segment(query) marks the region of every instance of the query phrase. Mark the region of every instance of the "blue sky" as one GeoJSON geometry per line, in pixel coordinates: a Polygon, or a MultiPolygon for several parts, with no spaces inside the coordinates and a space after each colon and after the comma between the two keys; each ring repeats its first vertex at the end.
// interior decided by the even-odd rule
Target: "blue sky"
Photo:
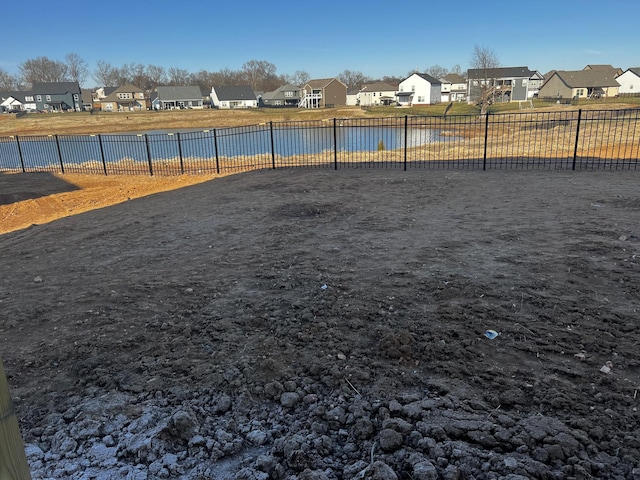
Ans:
{"type": "MultiPolygon", "coordinates": [[[[21,62],[42,56],[61,61],[69,53],[77,53],[93,71],[99,59],[118,67],[131,62],[181,68],[191,72],[200,71],[239,70],[245,62],[254,59],[274,63],[278,74],[292,74],[297,70],[304,70],[314,78],[334,77],[345,70],[358,71],[369,77],[404,76],[417,67],[421,72],[436,64],[449,69],[457,64],[464,70],[469,69],[474,44],[493,50],[502,66],[526,66],[543,74],[552,69],[578,70],[589,64],[610,64],[624,69],[640,66],[640,45],[636,39],[640,27],[640,4],[637,0],[611,1],[494,1],[488,0],[437,2],[407,0],[403,2],[346,0],[326,0],[322,2],[247,1],[161,0],[114,0],[103,2],[64,0],[3,0],[6,21],[0,29],[0,67],[15,75],[21,62]],[[323,4],[327,10],[316,10],[323,4]]],[[[89,77],[84,86],[94,86],[94,79],[89,77]]]]}

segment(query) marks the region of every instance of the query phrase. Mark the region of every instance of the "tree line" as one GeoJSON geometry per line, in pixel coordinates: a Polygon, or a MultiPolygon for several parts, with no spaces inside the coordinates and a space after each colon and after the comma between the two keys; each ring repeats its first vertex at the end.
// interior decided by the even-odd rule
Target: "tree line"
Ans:
{"type": "MultiPolygon", "coordinates": [[[[52,60],[45,56],[27,60],[18,65],[19,74],[13,76],[0,67],[0,90],[30,90],[34,83],[75,81],[81,86],[85,86],[89,77],[93,78],[96,86],[113,87],[131,84],[145,91],[151,91],[160,86],[198,86],[205,92],[215,85],[250,85],[254,91],[272,91],[286,83],[302,86],[311,78],[305,70],[299,70],[291,74],[277,74],[276,66],[272,63],[264,60],[249,60],[238,70],[224,68],[218,71],[201,70],[196,73],[174,67],[166,68],[159,65],[134,63],[115,66],[103,60],[99,60],[94,70],[90,71],[88,63],[75,53],[68,53],[63,60],[52,60]]],[[[403,78],[390,76],[374,79],[358,71],[345,70],[336,77],[350,89],[361,88],[363,84],[375,81],[381,81],[393,84],[399,83],[403,78]]],[[[460,66],[456,65],[450,70],[435,64],[424,71],[437,79],[449,73],[462,74],[460,66]]],[[[408,72],[407,76],[418,71],[416,69],[408,72]]]]}

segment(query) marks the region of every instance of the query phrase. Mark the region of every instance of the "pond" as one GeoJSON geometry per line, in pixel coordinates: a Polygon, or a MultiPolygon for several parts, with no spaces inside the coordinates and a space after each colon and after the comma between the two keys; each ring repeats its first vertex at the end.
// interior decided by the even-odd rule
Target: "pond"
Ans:
{"type": "Polygon", "coordinates": [[[168,160],[180,157],[201,159],[245,157],[269,154],[281,157],[287,157],[334,151],[343,152],[359,152],[402,149],[407,142],[407,147],[415,147],[434,142],[455,142],[455,137],[441,135],[440,129],[411,127],[406,129],[396,126],[342,126],[327,122],[327,126],[281,127],[271,128],[267,125],[209,130],[155,131],[139,134],[113,134],[74,136],[35,136],[15,138],[7,137],[0,138],[0,169],[21,169],[21,161],[30,168],[43,167],[59,164],[81,164],[89,162],[117,162],[125,159],[140,162],[152,160],[168,160]]]}

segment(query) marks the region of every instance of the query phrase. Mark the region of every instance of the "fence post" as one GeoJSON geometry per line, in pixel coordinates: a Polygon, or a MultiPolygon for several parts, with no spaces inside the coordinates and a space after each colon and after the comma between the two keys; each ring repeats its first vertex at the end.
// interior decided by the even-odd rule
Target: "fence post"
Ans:
{"type": "Polygon", "coordinates": [[[484,143],[483,164],[483,170],[486,170],[487,156],[488,133],[489,118],[489,114],[488,111],[485,115],[485,132],[484,143]]]}
{"type": "Polygon", "coordinates": [[[19,141],[19,137],[17,134],[15,137],[19,155],[22,171],[24,173],[26,172],[21,145],[19,141]]]}
{"type": "Polygon", "coordinates": [[[337,120],[334,116],[333,123],[334,143],[334,170],[338,170],[337,151],[337,120]]]}
{"type": "Polygon", "coordinates": [[[31,477],[21,436],[17,419],[13,408],[3,364],[0,357],[0,478],[10,480],[30,480],[31,477]]]}
{"type": "Polygon", "coordinates": [[[271,147],[272,165],[272,169],[276,169],[275,161],[275,157],[274,138],[273,127],[273,123],[274,122],[270,121],[270,137],[271,147]]]}
{"type": "Polygon", "coordinates": [[[217,132],[215,128],[213,129],[214,141],[214,145],[216,164],[216,171],[219,175],[220,172],[219,159],[218,151],[217,132]]]}
{"type": "Polygon", "coordinates": [[[572,166],[572,170],[575,171],[576,167],[577,154],[580,130],[581,120],[582,109],[579,109],[578,112],[577,124],[576,129],[576,135],[575,139],[574,152],[572,166]]]}
{"type": "Polygon", "coordinates": [[[407,169],[407,151],[408,145],[407,147],[408,135],[408,117],[409,116],[405,115],[404,122],[404,171],[408,170],[407,169]]]}
{"type": "Polygon", "coordinates": [[[184,166],[182,149],[181,144],[181,139],[180,132],[177,132],[178,148],[179,154],[180,168],[181,174],[184,174],[184,166]]]}
{"type": "Polygon", "coordinates": [[[101,134],[98,134],[98,138],[101,156],[101,160],[103,165],[103,170],[106,177],[107,174],[107,169],[104,151],[101,134]]]}
{"type": "Polygon", "coordinates": [[[55,134],[55,138],[57,150],[59,158],[59,162],[61,167],[61,173],[63,174],[65,173],[64,168],[60,145],[59,143],[59,139],[57,134],[55,134]]]}
{"type": "Polygon", "coordinates": [[[145,133],[144,138],[145,136],[145,140],[147,153],[149,168],[150,176],[153,176],[153,171],[151,153],[149,141],[148,134],[145,133]]]}

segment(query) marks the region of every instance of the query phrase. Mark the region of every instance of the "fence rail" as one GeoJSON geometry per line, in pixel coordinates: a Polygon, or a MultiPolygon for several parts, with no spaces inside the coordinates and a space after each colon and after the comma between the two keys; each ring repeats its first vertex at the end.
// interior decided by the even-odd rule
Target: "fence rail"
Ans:
{"type": "Polygon", "coordinates": [[[64,135],[0,137],[0,172],[25,172],[44,171],[68,173],[164,175],[235,172],[255,169],[292,167],[337,168],[395,168],[402,169],[435,168],[502,169],[637,169],[640,158],[640,109],[621,110],[585,110],[484,115],[455,115],[443,117],[410,116],[368,119],[334,119],[327,121],[281,122],[230,128],[149,134],[64,135]]]}

